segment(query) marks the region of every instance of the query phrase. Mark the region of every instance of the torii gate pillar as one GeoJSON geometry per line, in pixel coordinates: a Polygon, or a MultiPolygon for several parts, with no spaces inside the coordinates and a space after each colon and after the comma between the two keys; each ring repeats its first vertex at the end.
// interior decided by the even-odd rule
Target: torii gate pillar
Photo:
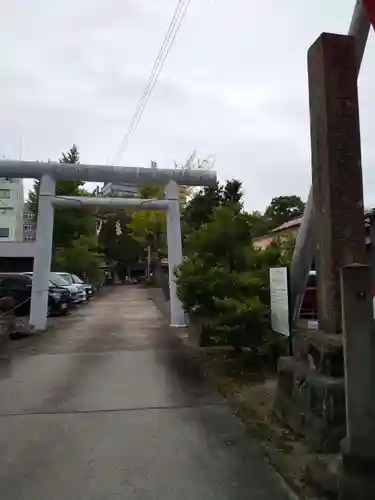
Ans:
{"type": "Polygon", "coordinates": [[[40,185],[38,205],[38,215],[35,244],[36,248],[34,259],[32,283],[32,291],[30,309],[30,325],[33,331],[42,331],[46,329],[47,324],[49,275],[51,267],[54,214],[54,208],[52,204],[52,199],[55,194],[55,180],[49,175],[43,175],[41,179],[40,185]]]}
{"type": "Polygon", "coordinates": [[[182,262],[182,241],[181,234],[180,211],[179,207],[180,199],[180,189],[178,184],[174,181],[170,181],[165,189],[165,197],[169,202],[169,208],[167,214],[167,232],[168,254],[169,279],[170,297],[170,326],[175,327],[182,327],[186,326],[185,317],[181,302],[177,296],[177,290],[175,278],[175,270],[182,262]]]}

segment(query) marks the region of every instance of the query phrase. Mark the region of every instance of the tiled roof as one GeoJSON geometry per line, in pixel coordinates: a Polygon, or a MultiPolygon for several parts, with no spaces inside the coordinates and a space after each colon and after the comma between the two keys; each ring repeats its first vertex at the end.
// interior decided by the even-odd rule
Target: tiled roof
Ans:
{"type": "Polygon", "coordinates": [[[273,233],[278,232],[300,226],[300,225],[302,221],[302,216],[299,217],[294,219],[290,221],[286,222],[273,230],[272,231],[273,233]]]}
{"type": "MultiPolygon", "coordinates": [[[[273,230],[272,229],[272,233],[276,233],[289,229],[295,228],[300,226],[302,222],[302,216],[300,216],[281,225],[273,230]]],[[[375,208],[371,208],[373,209],[366,209],[364,213],[365,217],[370,217],[375,215],[375,208]]]]}

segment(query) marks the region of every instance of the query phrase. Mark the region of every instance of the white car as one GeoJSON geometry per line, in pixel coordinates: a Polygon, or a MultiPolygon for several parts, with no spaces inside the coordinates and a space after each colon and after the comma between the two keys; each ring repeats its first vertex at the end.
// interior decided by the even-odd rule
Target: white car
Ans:
{"type": "MultiPolygon", "coordinates": [[[[80,283],[76,281],[73,281],[72,277],[74,276],[69,273],[61,272],[56,272],[52,275],[57,275],[64,280],[70,285],[68,286],[75,286],[78,290],[78,294],[80,298],[80,302],[86,302],[87,300],[87,292],[85,284],[82,282],[80,283]]],[[[77,279],[78,281],[78,276],[77,279]]]]}

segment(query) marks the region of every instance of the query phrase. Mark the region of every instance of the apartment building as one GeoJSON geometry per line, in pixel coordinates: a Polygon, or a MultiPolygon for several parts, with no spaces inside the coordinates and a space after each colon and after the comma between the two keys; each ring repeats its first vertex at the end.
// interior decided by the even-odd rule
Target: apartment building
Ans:
{"type": "Polygon", "coordinates": [[[23,223],[23,240],[26,241],[35,241],[36,235],[36,223],[34,222],[34,218],[29,206],[27,202],[24,206],[23,223]]]}
{"type": "MultiPolygon", "coordinates": [[[[101,188],[97,187],[93,194],[100,196],[118,196],[137,197],[139,196],[138,191],[137,185],[125,183],[105,183],[101,188]]],[[[158,168],[156,161],[151,161],[151,168],[156,169],[158,168]]]]}
{"type": "Polygon", "coordinates": [[[107,183],[102,187],[100,191],[98,189],[98,195],[103,196],[137,196],[138,191],[137,190],[137,186],[135,185],[119,183],[116,184],[112,183],[107,183]]]}
{"type": "Polygon", "coordinates": [[[17,178],[5,177],[0,179],[0,242],[9,241],[23,241],[23,219],[24,205],[23,180],[17,178]]]}

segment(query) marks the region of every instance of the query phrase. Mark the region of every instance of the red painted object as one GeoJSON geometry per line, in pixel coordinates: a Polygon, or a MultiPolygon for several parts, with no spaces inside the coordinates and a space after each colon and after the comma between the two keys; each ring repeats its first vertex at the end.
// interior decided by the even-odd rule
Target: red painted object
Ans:
{"type": "Polygon", "coordinates": [[[365,7],[372,25],[375,29],[375,0],[363,0],[363,3],[365,7]]]}
{"type": "MultiPolygon", "coordinates": [[[[306,288],[301,307],[300,316],[302,318],[317,318],[317,288],[316,271],[310,271],[306,288]]],[[[374,320],[375,318],[375,289],[372,290],[373,302],[373,308],[374,320]]]]}
{"type": "Polygon", "coordinates": [[[316,271],[310,271],[307,284],[305,293],[303,298],[300,315],[303,318],[315,318],[317,315],[317,304],[316,281],[316,271]]]}

